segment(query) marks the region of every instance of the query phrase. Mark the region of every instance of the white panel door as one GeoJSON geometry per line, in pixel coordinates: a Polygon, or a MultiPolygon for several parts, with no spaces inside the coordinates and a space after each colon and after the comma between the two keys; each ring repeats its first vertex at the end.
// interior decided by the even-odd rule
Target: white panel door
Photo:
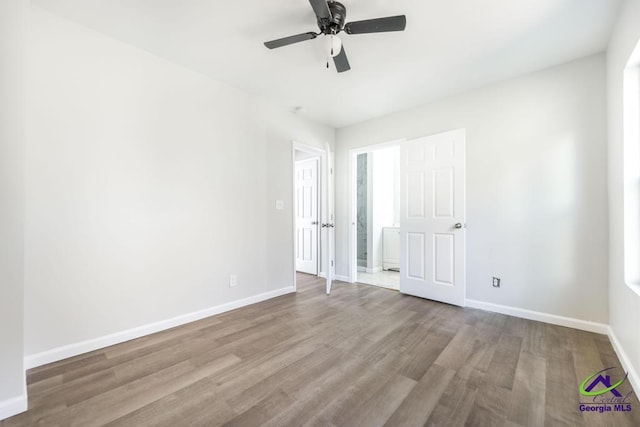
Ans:
{"type": "Polygon", "coordinates": [[[465,306],[465,130],[457,130],[401,143],[401,198],[400,255],[401,259],[400,278],[400,292],[460,306],[465,306]]]}
{"type": "Polygon", "coordinates": [[[318,223],[318,159],[311,159],[297,162],[296,163],[296,271],[317,275],[318,273],[318,223]]]}
{"type": "Polygon", "coordinates": [[[334,244],[335,238],[334,209],[334,178],[333,171],[334,157],[327,142],[325,145],[326,159],[324,163],[324,176],[327,178],[324,180],[326,199],[324,204],[325,208],[325,220],[322,226],[325,231],[325,238],[322,244],[324,248],[323,256],[325,260],[326,278],[326,293],[330,294],[335,271],[334,258],[335,260],[335,248],[334,244]]]}

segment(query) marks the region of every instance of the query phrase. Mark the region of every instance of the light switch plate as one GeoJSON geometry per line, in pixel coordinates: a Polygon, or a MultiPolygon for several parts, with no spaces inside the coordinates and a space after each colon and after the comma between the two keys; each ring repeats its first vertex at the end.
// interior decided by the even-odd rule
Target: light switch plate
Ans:
{"type": "Polygon", "coordinates": [[[283,210],[284,208],[284,201],[282,200],[276,200],[275,202],[275,206],[276,210],[283,210]]]}

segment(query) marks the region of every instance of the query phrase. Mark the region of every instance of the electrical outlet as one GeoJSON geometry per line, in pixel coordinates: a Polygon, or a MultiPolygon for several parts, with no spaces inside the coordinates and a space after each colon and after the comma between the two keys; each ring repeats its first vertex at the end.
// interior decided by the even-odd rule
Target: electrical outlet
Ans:
{"type": "Polygon", "coordinates": [[[497,277],[493,277],[492,282],[492,286],[496,288],[499,288],[501,283],[501,279],[497,277]]]}
{"type": "Polygon", "coordinates": [[[229,287],[235,287],[237,284],[237,275],[230,275],[229,282],[229,287]]]}

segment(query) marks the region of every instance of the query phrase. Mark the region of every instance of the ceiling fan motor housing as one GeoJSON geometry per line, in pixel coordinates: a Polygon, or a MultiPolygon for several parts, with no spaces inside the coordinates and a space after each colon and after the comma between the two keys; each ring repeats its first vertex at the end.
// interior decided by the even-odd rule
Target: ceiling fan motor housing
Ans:
{"type": "Polygon", "coordinates": [[[331,19],[329,20],[318,19],[318,25],[322,33],[326,35],[331,34],[335,34],[339,33],[342,29],[346,20],[346,7],[342,4],[338,2],[334,1],[329,1],[328,6],[331,12],[331,19]]]}

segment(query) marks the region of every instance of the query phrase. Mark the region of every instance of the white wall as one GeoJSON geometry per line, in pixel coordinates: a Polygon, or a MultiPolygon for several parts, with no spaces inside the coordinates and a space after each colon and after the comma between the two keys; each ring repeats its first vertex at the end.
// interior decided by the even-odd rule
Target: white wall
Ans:
{"type": "Polygon", "coordinates": [[[636,388],[640,387],[639,379],[640,367],[640,342],[638,331],[640,324],[640,296],[632,291],[625,283],[624,270],[623,161],[623,70],[633,50],[640,39],[640,0],[632,0],[624,2],[608,48],[607,63],[609,142],[609,233],[609,290],[610,326],[627,356],[632,378],[636,381],[636,388]]]}
{"type": "Polygon", "coordinates": [[[33,7],[30,52],[29,132],[27,150],[26,270],[25,301],[25,354],[34,354],[293,285],[292,140],[321,147],[334,141],[334,130],[280,110],[225,85],[33,7]],[[238,287],[228,288],[229,274],[238,274],[238,287]],[[285,210],[275,210],[274,200],[285,200],[285,210]]]}
{"type": "Polygon", "coordinates": [[[24,279],[23,271],[24,231],[24,219],[25,107],[25,94],[24,77],[26,65],[26,37],[28,13],[28,0],[3,0],[0,4],[0,419],[4,418],[26,409],[26,393],[23,364],[23,301],[24,279]]]}
{"type": "Polygon", "coordinates": [[[607,202],[605,56],[600,54],[439,101],[428,105],[339,130],[336,136],[337,275],[348,275],[348,151],[353,148],[405,138],[410,139],[459,128],[466,128],[467,178],[467,298],[603,323],[608,323],[607,290],[608,225],[607,202]],[[498,290],[491,287],[491,276],[502,277],[502,287],[498,290]]]}

